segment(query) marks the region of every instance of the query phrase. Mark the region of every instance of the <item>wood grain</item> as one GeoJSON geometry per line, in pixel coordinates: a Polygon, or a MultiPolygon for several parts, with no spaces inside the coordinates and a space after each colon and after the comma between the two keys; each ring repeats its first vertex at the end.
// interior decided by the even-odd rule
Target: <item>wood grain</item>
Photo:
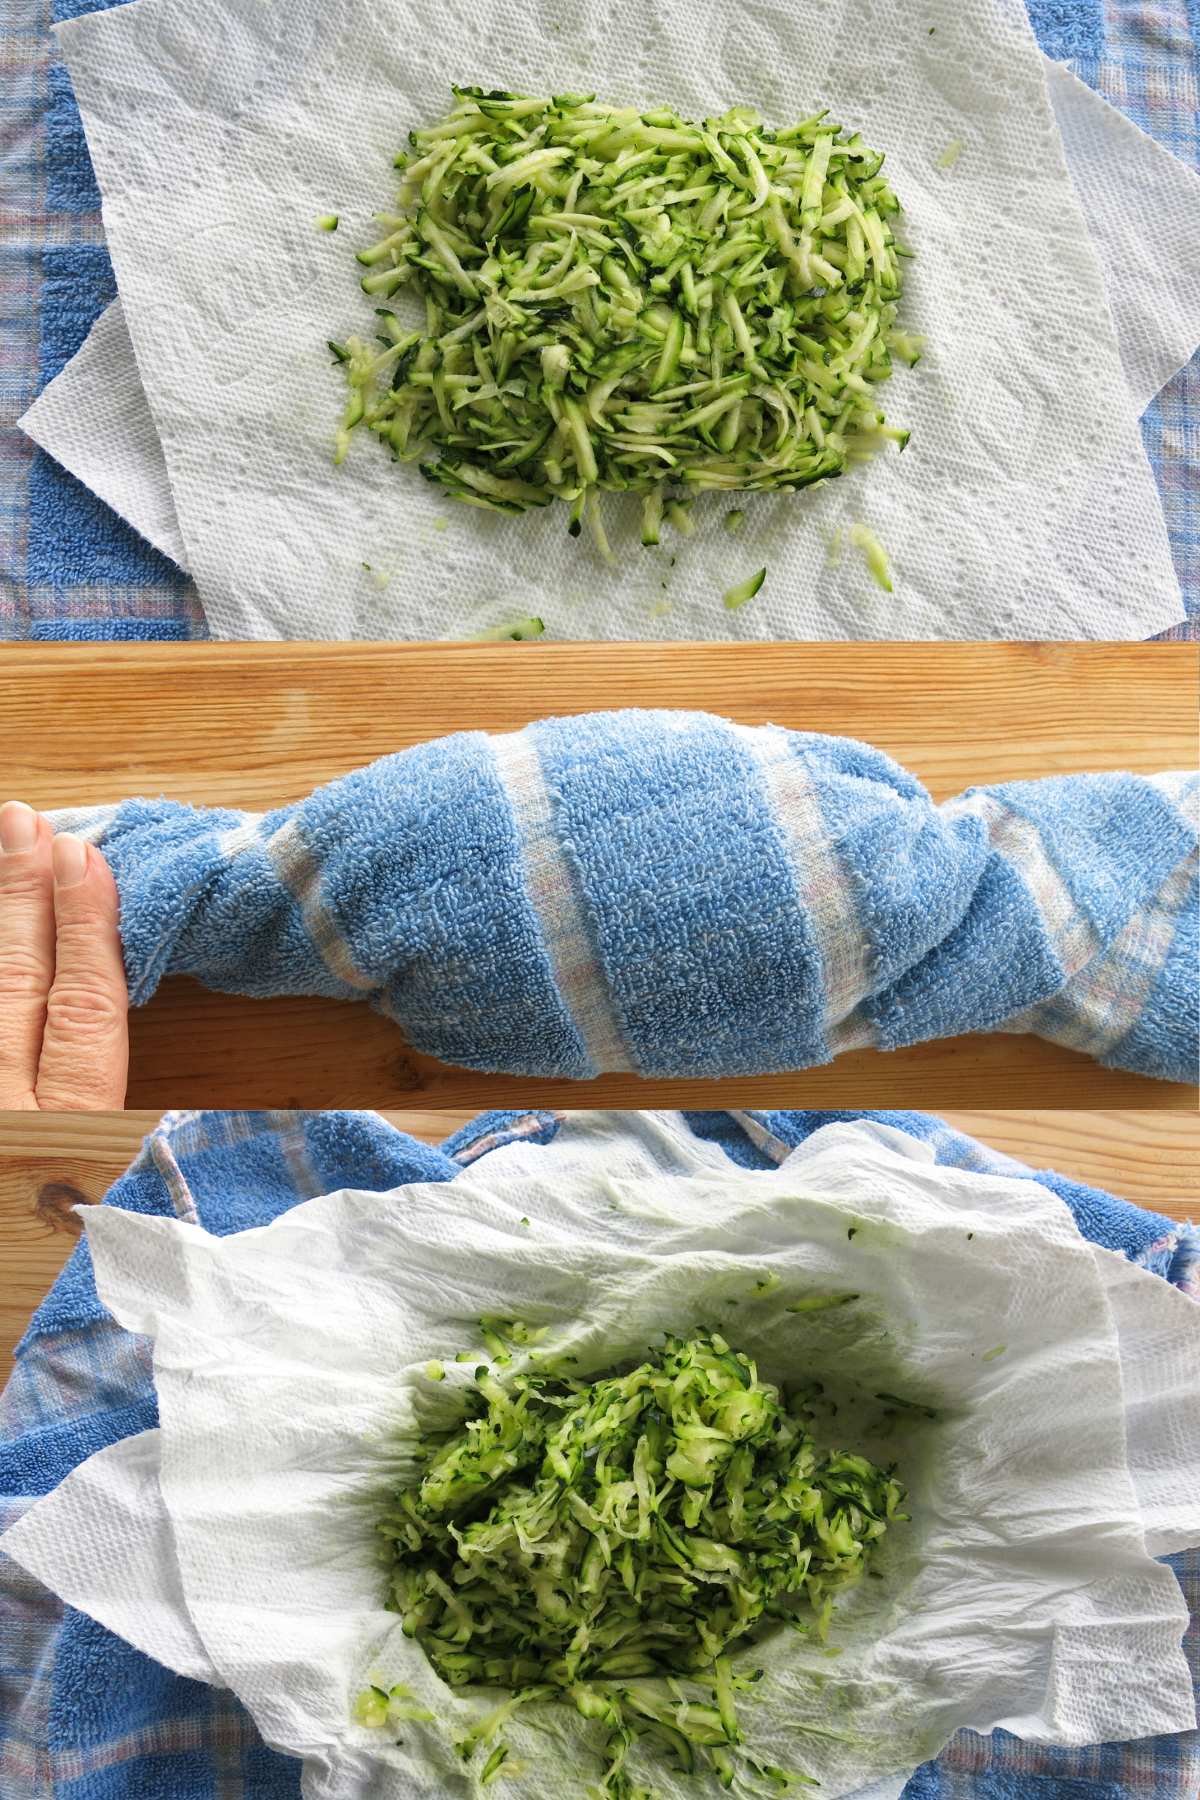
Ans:
{"type": "Polygon", "coordinates": [[[1187,1111],[1195,1109],[1194,1089],[1099,1067],[1091,1058],[1031,1037],[985,1034],[927,1043],[899,1052],[856,1051],[825,1067],[787,1074],[708,1081],[650,1080],[614,1073],[589,1082],[479,1074],[440,1063],[407,1047],[394,1024],[362,1005],[303,997],[257,1000],[213,994],[184,977],[167,981],[149,1007],[132,1014],[130,1105],[163,1109],[181,1106],[240,1108],[426,1105],[431,1107],[538,1106],[710,1106],[921,1107],[941,1111],[947,1106],[1124,1106],[1187,1111]]]}
{"type": "MultiPolygon", "coordinates": [[[[750,724],[763,722],[865,738],[899,758],[940,800],[968,785],[1065,772],[1127,768],[1143,772],[1194,765],[1200,662],[1194,645],[946,644],[760,645],[342,645],[244,644],[6,646],[0,654],[0,761],[7,792],[41,808],[104,801],[139,792],[265,810],[387,752],[457,729],[511,730],[542,716],[622,706],[701,707],[750,724]]],[[[257,1001],[214,995],[177,979],[133,1018],[130,1107],[535,1104],[543,1105],[792,1104],[839,1106],[1093,1106],[1191,1109],[1195,1090],[1100,1069],[1088,1059],[1032,1038],[974,1036],[887,1055],[866,1050],[805,1074],[721,1083],[651,1083],[614,1075],[590,1084],[517,1081],[451,1069],[408,1050],[395,1027],[362,1007],[310,999],[257,1001]]]]}
{"type": "MultiPolygon", "coordinates": [[[[97,1202],[132,1159],[143,1137],[158,1121],[154,1111],[118,1115],[74,1115],[0,1114],[0,1384],[8,1376],[9,1354],[63,1264],[81,1228],[70,1208],[78,1200],[97,1202]]],[[[1050,1168],[1105,1188],[1170,1217],[1200,1222],[1200,1118],[1182,1113],[1075,1111],[1008,1112],[992,1111],[943,1113],[949,1123],[1037,1168],[1050,1168]]],[[[432,1143],[442,1140],[475,1115],[472,1109],[393,1111],[385,1115],[399,1128],[432,1143]]]]}

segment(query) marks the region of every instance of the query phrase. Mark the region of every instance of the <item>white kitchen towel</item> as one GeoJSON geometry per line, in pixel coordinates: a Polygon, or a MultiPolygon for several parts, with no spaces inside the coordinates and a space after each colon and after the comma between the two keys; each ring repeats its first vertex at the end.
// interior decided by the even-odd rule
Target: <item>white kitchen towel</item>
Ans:
{"type": "MultiPolygon", "coordinates": [[[[773,1171],[730,1171],[662,1118],[638,1141],[602,1120],[546,1164],[514,1144],[450,1184],[327,1196],[293,1209],[270,1226],[219,1240],[186,1223],[103,1208],[85,1213],[101,1294],[124,1326],[152,1335],[162,1433],[92,1460],[5,1534],[3,1549],[51,1586],[153,1654],[235,1689],[273,1745],[304,1756],[308,1800],[436,1794],[460,1768],[449,1743],[487,1702],[446,1688],[380,1601],[371,1527],[380,1488],[408,1466],[412,1430],[454,1415],[473,1368],[449,1360],[476,1340],[478,1314],[497,1309],[550,1328],[542,1348],[577,1353],[583,1374],[642,1351],[660,1329],[719,1323],[774,1376],[829,1374],[865,1453],[899,1460],[914,1517],[885,1539],[879,1573],[837,1609],[834,1662],[788,1635],[755,1648],[766,1675],[744,1724],[755,1752],[818,1776],[832,1797],[915,1767],[961,1724],[1072,1744],[1189,1728],[1196,1712],[1180,1642],[1187,1614],[1173,1576],[1147,1553],[1147,1529],[1200,1536],[1200,1448],[1194,1428],[1180,1436],[1171,1497],[1146,1490],[1126,1457],[1126,1389],[1198,1364],[1200,1317],[1148,1273],[1122,1281],[1118,1333],[1098,1259],[1060,1202],[1033,1182],[936,1167],[927,1151],[885,1126],[831,1124],[773,1171]],[[403,1745],[350,1722],[352,1696],[368,1676],[409,1683],[438,1721],[405,1729],[403,1745]],[[860,1404],[882,1388],[931,1405],[939,1416],[900,1428],[860,1404]],[[805,1293],[854,1286],[859,1303],[796,1317],[783,1309],[805,1293]],[[825,1728],[840,1708],[853,1709],[853,1732],[798,1737],[796,1723],[825,1728]],[[133,1529],[152,1606],[127,1581],[133,1529]],[[163,1507],[141,1524],[155,1455],[163,1507]],[[134,1461],[135,1497],[118,1505],[126,1457],[134,1461]],[[447,1380],[432,1384],[422,1371],[430,1355],[446,1361],[447,1380]],[[182,1593],[188,1621],[162,1624],[182,1593]],[[320,1267],[323,1305],[312,1309],[312,1270],[320,1267]],[[754,1297],[767,1269],[780,1285],[754,1297]]],[[[543,1709],[509,1731],[531,1797],[564,1795],[563,1768],[586,1772],[595,1747],[582,1723],[543,1709]]],[[[675,1800],[679,1784],[660,1770],[657,1787],[675,1800]]]]}
{"type": "MultiPolygon", "coordinates": [[[[216,635],[446,637],[534,611],[558,637],[1143,637],[1183,618],[1161,512],[1122,365],[1099,258],[1075,194],[1107,196],[1105,178],[1069,177],[1038,51],[1018,0],[937,0],[917,15],[901,0],[846,0],[793,14],[759,8],[730,30],[715,0],[701,18],[682,0],[657,0],[652,26],[547,1],[464,0],[425,19],[418,3],[327,10],[310,0],[282,14],[241,0],[141,0],[60,29],[101,183],[124,311],[168,469],[187,559],[216,635]],[[390,159],[407,128],[441,112],[452,79],[535,87],[586,86],[619,100],[668,98],[698,115],[747,98],[774,121],[802,114],[819,95],[887,152],[913,248],[905,321],[931,339],[927,358],[888,387],[889,416],[913,427],[911,447],[805,496],[757,496],[741,538],[719,531],[720,503],[701,509],[697,537],[646,553],[626,517],[609,569],[551,513],[509,521],[458,507],[363,443],[334,471],[328,447],[342,392],[323,342],[369,325],[351,254],[392,197],[390,159]],[[827,555],[837,525],[867,520],[892,553],[896,594],[875,590],[859,557],[827,555]],[[731,616],[719,596],[761,562],[768,581],[754,602],[731,616]],[[343,220],[337,235],[315,233],[314,216],[335,208],[343,220]],[[939,167],[939,153],[957,139],[964,147],[953,169],[939,167]]],[[[41,416],[36,429],[65,452],[70,430],[41,416]]],[[[1180,359],[1180,318],[1151,337],[1180,359]]],[[[1105,157],[1115,125],[1081,137],[1105,157]]],[[[1141,387],[1162,356],[1132,361],[1141,387]]]]}

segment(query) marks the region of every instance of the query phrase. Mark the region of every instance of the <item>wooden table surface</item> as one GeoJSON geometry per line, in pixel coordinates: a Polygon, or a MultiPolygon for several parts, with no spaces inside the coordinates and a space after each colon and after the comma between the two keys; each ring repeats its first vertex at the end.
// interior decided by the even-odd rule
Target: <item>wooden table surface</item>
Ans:
{"type": "MultiPolygon", "coordinates": [[[[66,1116],[0,1114],[0,1385],[8,1374],[10,1350],[61,1267],[80,1231],[71,1208],[79,1200],[98,1201],[135,1154],[143,1136],[158,1122],[156,1112],[66,1116]]],[[[1038,1168],[1052,1168],[1110,1190],[1168,1216],[1200,1222],[1200,1118],[1188,1114],[1155,1112],[993,1111],[950,1111],[942,1114],[952,1125],[1038,1168]]],[[[399,1128],[428,1141],[439,1142],[474,1115],[471,1110],[387,1112],[386,1116],[399,1128]]]]}
{"type": "MultiPolygon", "coordinates": [[[[1149,772],[1195,764],[1200,665],[1194,645],[863,644],[775,645],[325,645],[268,644],[10,645],[0,651],[0,763],[8,796],[45,808],[147,794],[266,810],[378,756],[459,728],[512,730],[538,717],[622,706],[701,707],[735,719],[863,737],[899,758],[940,800],[970,784],[1110,768],[1149,772]]],[[[360,1005],[306,998],[258,1001],[208,993],[186,979],[173,979],[133,1019],[129,1106],[572,1105],[1046,1106],[1193,1109],[1195,1090],[1100,1068],[1087,1058],[1033,1038],[997,1035],[952,1039],[899,1053],[856,1052],[821,1070],[721,1083],[645,1082],[615,1074],[587,1084],[506,1079],[453,1069],[410,1051],[394,1025],[360,1005]]]]}

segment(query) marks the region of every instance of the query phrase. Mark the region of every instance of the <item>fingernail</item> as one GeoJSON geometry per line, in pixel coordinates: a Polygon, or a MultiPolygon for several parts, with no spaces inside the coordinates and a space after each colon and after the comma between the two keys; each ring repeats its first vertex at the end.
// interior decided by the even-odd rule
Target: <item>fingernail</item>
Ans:
{"type": "Polygon", "coordinates": [[[34,810],[22,802],[11,801],[0,807],[0,848],[6,853],[28,852],[36,846],[38,833],[38,818],[34,810]]]}
{"type": "Polygon", "coordinates": [[[53,874],[56,887],[69,888],[81,882],[87,873],[88,863],[87,845],[83,840],[70,834],[59,834],[54,839],[52,858],[53,874]]]}

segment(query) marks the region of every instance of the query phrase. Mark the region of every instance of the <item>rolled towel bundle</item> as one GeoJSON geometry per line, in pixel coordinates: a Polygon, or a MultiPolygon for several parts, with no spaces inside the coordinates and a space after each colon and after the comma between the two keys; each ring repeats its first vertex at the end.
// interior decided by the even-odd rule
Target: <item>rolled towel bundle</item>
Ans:
{"type": "Polygon", "coordinates": [[[389,756],[265,815],[146,799],[51,817],[99,844],[117,876],[130,997],[144,1003],[164,976],[182,972],[223,991],[367,998],[396,1021],[413,1047],[445,1061],[487,1071],[584,1079],[614,1069],[650,1076],[712,1077],[802,1069],[868,1044],[887,1050],[975,1030],[1030,1031],[1127,1070],[1191,1080],[1197,1068],[1197,775],[1076,774],[976,789],[940,806],[891,758],[854,740],[730,722],[702,713],[633,710],[538,722],[515,734],[462,733],[389,756]]]}

